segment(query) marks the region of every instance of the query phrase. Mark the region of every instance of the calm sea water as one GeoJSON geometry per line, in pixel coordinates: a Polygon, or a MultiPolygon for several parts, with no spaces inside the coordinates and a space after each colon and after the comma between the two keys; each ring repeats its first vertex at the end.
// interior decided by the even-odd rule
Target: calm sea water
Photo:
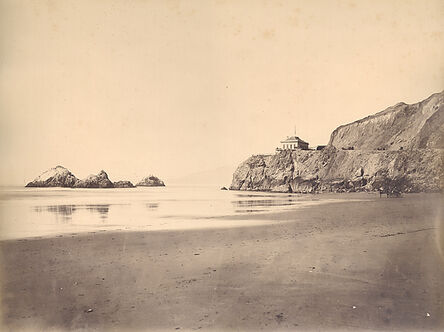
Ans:
{"type": "MultiPolygon", "coordinates": [[[[120,230],[149,230],[178,229],[250,225],[255,222],[254,216],[258,214],[289,209],[295,209],[306,206],[341,200],[330,196],[228,191],[222,191],[214,187],[170,186],[166,187],[145,187],[126,189],[74,189],[52,188],[0,188],[0,239],[9,239],[95,231],[120,230]],[[238,216],[245,216],[244,220],[238,216]]],[[[273,222],[273,220],[257,220],[256,223],[273,222]]]]}

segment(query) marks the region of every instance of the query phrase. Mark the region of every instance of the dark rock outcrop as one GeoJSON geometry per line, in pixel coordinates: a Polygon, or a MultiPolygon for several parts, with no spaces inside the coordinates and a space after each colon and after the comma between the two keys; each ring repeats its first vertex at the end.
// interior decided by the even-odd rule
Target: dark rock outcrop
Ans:
{"type": "Polygon", "coordinates": [[[118,181],[113,183],[115,189],[116,188],[134,188],[135,186],[129,181],[118,181]]]}
{"type": "Polygon", "coordinates": [[[110,181],[106,172],[102,170],[96,175],[90,175],[86,178],[82,180],[77,180],[73,187],[76,188],[114,188],[114,184],[110,181]]]}
{"type": "Polygon", "coordinates": [[[57,166],[48,170],[43,173],[35,179],[27,184],[26,187],[72,187],[78,180],[69,170],[61,166],[57,166]]]}
{"type": "Polygon", "coordinates": [[[444,179],[444,154],[443,145],[444,119],[444,92],[432,96],[424,101],[413,105],[399,104],[377,114],[338,128],[332,133],[329,145],[321,151],[308,150],[281,151],[273,155],[257,155],[251,157],[240,165],[234,174],[230,189],[239,190],[251,190],[285,192],[303,192],[308,193],[329,191],[342,192],[381,190],[380,189],[406,192],[439,191],[443,189],[444,179]]]}
{"type": "Polygon", "coordinates": [[[58,166],[45,172],[31,182],[26,185],[26,187],[59,187],[82,188],[134,188],[135,186],[129,181],[118,181],[114,183],[110,181],[106,172],[102,170],[96,175],[89,175],[86,179],[80,180],[67,169],[61,166],[58,166]]]}
{"type": "Polygon", "coordinates": [[[152,175],[149,176],[144,178],[139,182],[135,185],[138,186],[147,186],[151,187],[156,186],[165,186],[164,182],[157,177],[152,175]]]}

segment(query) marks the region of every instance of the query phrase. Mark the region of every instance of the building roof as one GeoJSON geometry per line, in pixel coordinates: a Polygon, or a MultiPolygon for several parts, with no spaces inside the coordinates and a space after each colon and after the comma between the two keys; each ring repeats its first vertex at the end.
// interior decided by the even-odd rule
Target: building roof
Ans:
{"type": "Polygon", "coordinates": [[[293,143],[300,142],[308,144],[308,142],[306,142],[298,137],[299,136],[290,136],[285,139],[286,140],[281,141],[281,143],[293,143]]]}

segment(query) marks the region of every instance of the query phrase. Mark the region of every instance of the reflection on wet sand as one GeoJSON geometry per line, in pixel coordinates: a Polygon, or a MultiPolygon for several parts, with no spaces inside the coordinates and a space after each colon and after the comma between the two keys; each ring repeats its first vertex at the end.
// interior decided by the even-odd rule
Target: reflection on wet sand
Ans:
{"type": "Polygon", "coordinates": [[[110,205],[106,204],[101,204],[103,205],[86,205],[86,209],[92,212],[96,212],[100,214],[100,216],[102,219],[106,219],[108,215],[110,205]]]}
{"type": "Polygon", "coordinates": [[[254,193],[243,194],[239,194],[234,195],[240,199],[249,198],[270,198],[274,200],[281,200],[287,198],[288,198],[295,201],[300,200],[319,200],[318,194],[313,193],[313,194],[290,193],[273,193],[254,192],[254,193]]]}
{"type": "Polygon", "coordinates": [[[99,213],[102,219],[106,219],[108,215],[110,206],[109,204],[87,204],[85,205],[58,205],[40,206],[36,206],[33,208],[34,212],[40,213],[44,212],[48,212],[53,213],[66,219],[71,219],[71,218],[75,211],[80,210],[87,210],[93,213],[99,213]]]}
{"type": "Polygon", "coordinates": [[[158,203],[147,203],[146,206],[148,209],[158,209],[159,205],[158,203]]]}
{"type": "Polygon", "coordinates": [[[235,206],[242,207],[267,206],[271,206],[290,205],[292,201],[292,200],[285,201],[283,200],[239,200],[237,201],[232,201],[232,202],[235,206]]]}
{"type": "Polygon", "coordinates": [[[236,194],[236,197],[244,198],[245,197],[251,198],[264,197],[272,198],[277,199],[275,198],[291,197],[295,198],[296,197],[301,197],[302,195],[303,194],[293,193],[289,193],[291,194],[285,193],[269,193],[269,194],[261,192],[254,192],[256,193],[241,194],[243,193],[236,194]]]}
{"type": "Polygon", "coordinates": [[[267,210],[259,209],[249,209],[241,210],[243,209],[238,209],[234,211],[237,213],[248,213],[263,212],[267,210]]]}
{"type": "Polygon", "coordinates": [[[232,201],[232,203],[236,208],[257,207],[262,207],[281,206],[294,205],[299,201],[290,199],[286,200],[270,200],[272,199],[266,200],[260,199],[258,200],[240,200],[232,201]]]}
{"type": "Polygon", "coordinates": [[[55,214],[63,216],[68,217],[72,215],[76,209],[76,205],[53,205],[49,206],[36,206],[33,208],[35,212],[39,213],[44,212],[48,212],[55,213],[55,214]]]}
{"type": "Polygon", "coordinates": [[[238,194],[234,196],[238,199],[230,201],[236,213],[250,213],[263,212],[269,210],[274,207],[285,207],[294,206],[302,204],[307,201],[319,201],[319,198],[315,198],[312,196],[307,199],[305,195],[303,196],[300,194],[275,194],[252,193],[248,194],[238,194]]]}

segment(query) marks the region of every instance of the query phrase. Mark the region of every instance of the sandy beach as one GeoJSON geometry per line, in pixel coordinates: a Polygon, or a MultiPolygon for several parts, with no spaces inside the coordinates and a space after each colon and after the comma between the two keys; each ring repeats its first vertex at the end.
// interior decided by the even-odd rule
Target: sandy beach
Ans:
{"type": "Polygon", "coordinates": [[[222,330],[303,330],[444,330],[443,205],[443,197],[436,194],[412,194],[400,199],[374,198],[365,202],[334,203],[253,217],[277,222],[259,226],[177,231],[127,232],[101,232],[32,239],[6,240],[1,242],[1,305],[3,330],[15,331],[22,330],[222,330]]]}

